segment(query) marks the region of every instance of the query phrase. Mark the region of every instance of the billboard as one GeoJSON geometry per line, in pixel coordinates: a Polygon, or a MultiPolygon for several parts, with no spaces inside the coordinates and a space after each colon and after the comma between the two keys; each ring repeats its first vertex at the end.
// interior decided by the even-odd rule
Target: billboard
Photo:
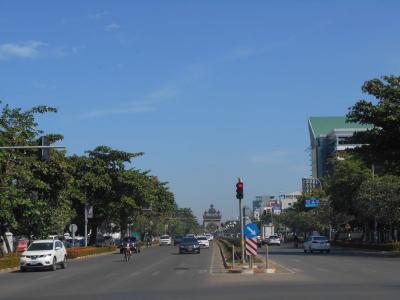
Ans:
{"type": "Polygon", "coordinates": [[[318,207],[320,202],[320,198],[318,197],[305,197],[305,207],[308,208],[313,208],[318,207]]]}

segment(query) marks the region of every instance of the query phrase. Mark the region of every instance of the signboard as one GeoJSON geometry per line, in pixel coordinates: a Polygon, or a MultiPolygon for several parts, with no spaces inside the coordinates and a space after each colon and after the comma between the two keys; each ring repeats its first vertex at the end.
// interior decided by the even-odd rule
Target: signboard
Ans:
{"type": "Polygon", "coordinates": [[[318,197],[306,197],[305,200],[305,207],[308,208],[313,208],[318,207],[320,202],[320,198],[318,197]]]}
{"type": "Polygon", "coordinates": [[[246,254],[249,255],[257,255],[257,243],[256,238],[246,238],[246,254]]]}
{"type": "Polygon", "coordinates": [[[73,236],[77,230],[77,225],[75,224],[70,224],[69,227],[69,231],[73,233],[73,236]]]}
{"type": "Polygon", "coordinates": [[[87,212],[87,218],[93,218],[93,206],[86,206],[87,212]]]}
{"type": "Polygon", "coordinates": [[[258,234],[259,236],[259,230],[256,224],[250,223],[251,224],[247,224],[244,228],[244,235],[248,238],[253,238],[257,237],[258,234]]]}

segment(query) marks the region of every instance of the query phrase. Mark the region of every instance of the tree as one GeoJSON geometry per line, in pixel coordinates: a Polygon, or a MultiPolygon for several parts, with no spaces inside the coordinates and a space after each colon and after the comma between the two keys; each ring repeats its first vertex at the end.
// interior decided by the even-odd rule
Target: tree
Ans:
{"type": "Polygon", "coordinates": [[[327,193],[332,204],[334,211],[339,213],[351,215],[357,217],[357,210],[354,204],[354,199],[360,186],[364,181],[372,176],[371,171],[365,165],[362,160],[352,155],[341,153],[341,159],[339,160],[336,156],[331,158],[329,162],[329,166],[326,178],[324,180],[324,186],[327,193]]]}
{"type": "Polygon", "coordinates": [[[358,122],[362,124],[372,124],[373,128],[363,132],[357,132],[353,138],[353,142],[357,144],[362,144],[362,147],[356,148],[355,152],[359,154],[369,165],[375,164],[382,168],[382,173],[387,172],[394,174],[400,174],[400,77],[392,76],[385,76],[380,79],[373,79],[365,82],[362,87],[362,91],[374,97],[378,102],[375,104],[367,100],[361,100],[351,107],[347,117],[348,122],[358,122]]]}
{"type": "MultiPolygon", "coordinates": [[[[68,200],[66,194],[69,179],[64,153],[52,152],[50,161],[44,162],[39,160],[38,149],[13,149],[0,151],[0,168],[2,176],[0,178],[0,234],[3,235],[8,229],[20,234],[45,235],[53,231],[57,231],[71,217],[71,212],[67,208],[61,216],[50,212],[59,207],[68,207],[68,200]]],[[[38,144],[38,139],[43,133],[35,120],[35,115],[58,111],[53,108],[45,106],[37,106],[24,111],[20,108],[15,108],[5,105],[2,109],[0,120],[0,146],[34,146],[38,144]]],[[[47,135],[51,143],[61,139],[62,135],[47,135]]]]}
{"type": "Polygon", "coordinates": [[[370,178],[362,183],[355,199],[355,204],[364,224],[370,228],[372,227],[370,224],[373,219],[378,223],[391,229],[400,225],[400,177],[391,175],[384,175],[386,176],[370,178]]]}

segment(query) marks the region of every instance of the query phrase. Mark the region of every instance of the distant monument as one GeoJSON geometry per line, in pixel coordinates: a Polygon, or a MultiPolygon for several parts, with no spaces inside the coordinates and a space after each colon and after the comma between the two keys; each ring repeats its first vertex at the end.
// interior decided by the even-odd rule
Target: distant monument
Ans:
{"type": "Polygon", "coordinates": [[[219,227],[221,223],[221,219],[222,217],[219,210],[217,212],[215,209],[213,204],[211,204],[209,210],[204,212],[203,217],[203,227],[206,232],[215,232],[219,227]]]}

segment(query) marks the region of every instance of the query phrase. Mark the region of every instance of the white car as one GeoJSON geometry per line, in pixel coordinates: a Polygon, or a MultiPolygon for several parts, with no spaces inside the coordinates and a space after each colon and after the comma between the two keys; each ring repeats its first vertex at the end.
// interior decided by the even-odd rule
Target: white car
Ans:
{"type": "Polygon", "coordinates": [[[206,236],[199,236],[198,235],[197,240],[201,248],[209,248],[210,244],[209,245],[209,241],[206,236]]]}
{"type": "Polygon", "coordinates": [[[328,238],[324,236],[309,236],[305,242],[303,243],[304,251],[306,254],[308,251],[312,253],[315,251],[330,253],[330,244],[328,238]]]}
{"type": "Polygon", "coordinates": [[[60,265],[64,270],[67,265],[67,253],[66,249],[61,241],[57,240],[38,240],[31,243],[31,244],[26,251],[22,252],[20,259],[20,270],[23,272],[30,269],[40,269],[45,268],[50,269],[54,271],[57,269],[57,265],[60,265]]]}
{"type": "Polygon", "coordinates": [[[214,239],[213,235],[209,234],[205,234],[205,235],[209,241],[213,241],[213,237],[214,239]]]}
{"type": "Polygon", "coordinates": [[[279,236],[275,235],[273,235],[269,237],[268,240],[268,245],[275,245],[279,246],[281,245],[281,241],[279,236]]]}
{"type": "Polygon", "coordinates": [[[172,245],[172,238],[168,235],[164,235],[160,237],[159,244],[160,246],[165,245],[170,245],[168,246],[172,245]]]}

